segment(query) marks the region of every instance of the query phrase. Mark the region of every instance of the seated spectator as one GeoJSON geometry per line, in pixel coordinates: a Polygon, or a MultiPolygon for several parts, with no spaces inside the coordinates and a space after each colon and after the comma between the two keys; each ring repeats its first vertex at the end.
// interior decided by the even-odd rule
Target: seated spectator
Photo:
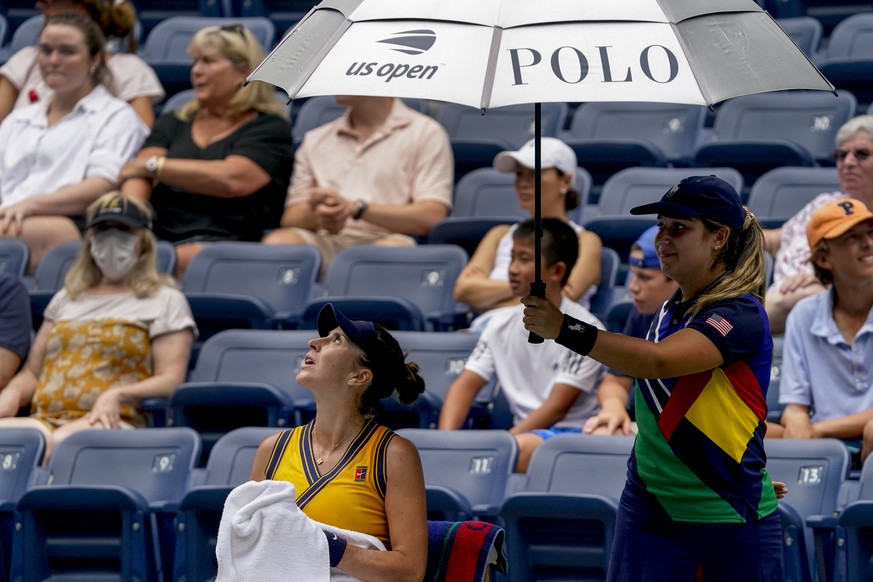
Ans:
{"type": "MultiPolygon", "coordinates": [[[[440,413],[438,428],[445,430],[459,429],[463,425],[476,394],[490,381],[496,378],[504,392],[515,420],[510,432],[515,435],[519,448],[516,472],[525,472],[533,452],[543,441],[563,432],[581,432],[584,422],[598,411],[595,391],[604,369],[602,365],[554,342],[530,344],[522,322],[524,306],[519,304],[494,310],[474,350],[466,362],[465,368],[449,388],[440,413]]],[[[546,285],[546,296],[566,310],[582,320],[603,329],[602,323],[578,303],[562,295],[572,265],[577,264],[578,242],[574,229],[559,219],[547,218],[542,220],[541,278],[546,285]]],[[[535,227],[532,219],[519,224],[513,231],[513,242],[508,270],[509,285],[517,298],[525,297],[530,291],[530,285],[535,279],[535,227]]]]}
{"type": "Polygon", "coordinates": [[[8,273],[0,273],[0,386],[5,386],[19,370],[29,351],[31,342],[32,324],[30,314],[30,301],[27,289],[16,275],[8,273]]]}
{"type": "MultiPolygon", "coordinates": [[[[582,203],[577,192],[573,188],[577,163],[577,159],[572,149],[558,139],[546,137],[541,139],[541,216],[559,219],[573,227],[579,238],[579,258],[572,267],[562,292],[565,297],[578,302],[587,309],[600,281],[600,263],[602,244],[598,236],[571,221],[566,213],[582,203]]],[[[507,268],[513,243],[513,232],[518,225],[501,225],[493,228],[483,237],[467,266],[456,281],[454,293],[456,301],[469,305],[474,312],[483,314],[498,307],[517,305],[519,297],[511,288],[507,280],[507,268]]],[[[494,159],[494,168],[500,172],[515,173],[515,187],[520,206],[534,215],[534,140],[529,140],[519,151],[499,153],[494,159]]],[[[471,325],[472,330],[481,332],[488,319],[480,315],[471,325]]]]}
{"type": "Polygon", "coordinates": [[[873,160],[870,155],[873,150],[873,115],[861,115],[848,121],[839,129],[835,139],[837,147],[834,154],[842,191],[821,194],[806,205],[779,229],[769,229],[765,231],[766,248],[775,258],[773,280],[766,297],[766,306],[772,333],[779,334],[784,333],[786,317],[795,304],[802,298],[819,293],[825,288],[814,274],[806,234],[806,228],[812,214],[818,209],[836,200],[854,198],[873,206],[873,160]]]}
{"type": "Polygon", "coordinates": [[[103,55],[104,37],[98,26],[86,15],[66,13],[50,18],[41,34],[37,63],[45,82],[54,93],[46,99],[14,111],[0,125],[0,236],[21,238],[30,248],[29,273],[33,272],[47,249],[63,242],[81,239],[80,230],[84,225],[82,217],[89,204],[112,189],[123,163],[134,155],[149,130],[127,103],[110,95],[103,84],[108,75],[103,55]]]}
{"type": "Polygon", "coordinates": [[[366,580],[422,580],[425,572],[428,538],[423,470],[416,446],[372,419],[381,399],[394,395],[402,403],[413,403],[425,389],[417,364],[407,361],[396,339],[380,325],[367,321],[353,321],[329,303],[318,314],[318,337],[309,342],[310,347],[296,377],[297,383],[313,392],[318,413],[312,422],[268,438],[260,445],[253,463],[251,480],[289,481],[296,487],[298,508],[312,520],[353,532],[370,535],[381,541],[389,551],[363,549],[337,535],[327,535],[331,565],[354,577],[366,580]]]}
{"type": "Polygon", "coordinates": [[[335,255],[343,249],[357,245],[414,246],[416,237],[423,237],[451,211],[453,180],[453,158],[447,133],[434,119],[410,109],[401,100],[383,97],[343,96],[336,100],[349,108],[344,116],[306,133],[295,155],[294,170],[280,229],[269,234],[263,241],[269,244],[313,244],[321,251],[323,262],[322,276],[335,255]]]}
{"type": "Polygon", "coordinates": [[[802,438],[839,438],[846,442],[853,453],[860,453],[861,463],[870,453],[873,446],[873,386],[870,381],[873,370],[873,257],[873,214],[862,201],[849,198],[831,202],[814,213],[806,228],[816,275],[822,285],[830,285],[830,290],[801,300],[788,316],[783,351],[783,369],[779,400],[785,407],[779,424],[769,423],[767,437],[802,438]]]}
{"type": "MultiPolygon", "coordinates": [[[[631,247],[629,258],[629,283],[627,287],[633,302],[631,310],[628,314],[622,334],[645,339],[656,313],[678,290],[678,285],[661,271],[660,262],[654,240],[659,228],[656,225],[646,230],[631,247]]],[[[636,432],[629,413],[630,396],[634,383],[634,378],[609,368],[598,389],[597,394],[600,412],[586,421],[583,432],[588,434],[629,435],[636,432]]]]}
{"type": "MultiPolygon", "coordinates": [[[[148,127],[154,123],[154,104],[162,100],[165,92],[153,69],[137,55],[137,45],[135,31],[137,16],[135,6],[129,0],[47,0],[37,2],[36,6],[47,21],[59,14],[73,12],[90,16],[103,32],[106,40],[102,51],[107,70],[106,89],[114,96],[129,103],[148,127]]],[[[53,89],[47,84],[37,63],[39,47],[25,47],[14,54],[0,69],[0,122],[13,110],[33,103],[50,99],[53,89]]]]}
{"type": "Polygon", "coordinates": [[[246,77],[264,58],[263,49],[251,31],[239,25],[207,28],[197,31],[188,48],[194,62],[190,75],[196,98],[178,110],[161,116],[135,159],[124,166],[120,177],[122,192],[150,200],[156,214],[154,231],[157,237],[175,243],[178,259],[177,276],[181,277],[192,257],[207,243],[224,240],[260,241],[264,231],[277,226],[290,175],[292,155],[290,127],[283,104],[276,99],[275,90],[268,84],[255,82],[243,87],[246,77]]]}
{"type": "Polygon", "coordinates": [[[88,209],[89,220],[82,249],[67,275],[64,288],[52,298],[23,369],[0,389],[0,426],[36,427],[47,437],[46,463],[54,447],[71,433],[91,428],[107,429],[145,427],[147,421],[139,405],[144,398],[167,398],[184,379],[196,327],[183,294],[172,285],[171,279],[156,272],[156,240],[150,230],[150,214],[142,202],[113,192],[101,197],[88,209]],[[13,418],[21,406],[32,405],[30,418],[13,418]]]}

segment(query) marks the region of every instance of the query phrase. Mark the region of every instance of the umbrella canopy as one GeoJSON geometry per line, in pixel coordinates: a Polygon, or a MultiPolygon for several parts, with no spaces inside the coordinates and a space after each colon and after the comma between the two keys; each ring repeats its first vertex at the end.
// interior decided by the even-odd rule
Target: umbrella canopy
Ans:
{"type": "MultiPolygon", "coordinates": [[[[283,88],[291,98],[324,95],[356,95],[419,98],[458,103],[482,109],[524,103],[535,103],[535,224],[540,233],[540,102],[641,101],[709,105],[735,96],[787,89],[835,90],[774,20],[751,0],[325,0],[312,9],[247,79],[264,81],[283,88]]],[[[535,280],[531,293],[544,296],[545,285],[540,278],[540,236],[535,237],[535,280]]]]}
{"type": "Polygon", "coordinates": [[[325,0],[311,10],[249,77],[282,87],[291,98],[339,94],[408,97],[449,101],[483,109],[514,104],[554,101],[651,101],[708,105],[739,95],[786,89],[834,89],[776,22],[752,0],[611,0],[607,2],[563,0],[325,0]]]}

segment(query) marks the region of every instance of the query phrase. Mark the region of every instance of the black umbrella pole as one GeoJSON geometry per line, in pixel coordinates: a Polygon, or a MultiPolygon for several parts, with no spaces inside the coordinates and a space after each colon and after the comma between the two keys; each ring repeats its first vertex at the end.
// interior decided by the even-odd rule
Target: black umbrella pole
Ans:
{"type": "MultiPolygon", "coordinates": [[[[530,296],[545,297],[546,286],[541,277],[541,241],[542,237],[541,214],[541,102],[534,103],[535,111],[534,128],[535,146],[534,191],[535,191],[534,220],[535,229],[534,238],[535,279],[530,286],[530,296]]],[[[545,339],[531,331],[528,339],[529,343],[542,343],[545,339]]]]}

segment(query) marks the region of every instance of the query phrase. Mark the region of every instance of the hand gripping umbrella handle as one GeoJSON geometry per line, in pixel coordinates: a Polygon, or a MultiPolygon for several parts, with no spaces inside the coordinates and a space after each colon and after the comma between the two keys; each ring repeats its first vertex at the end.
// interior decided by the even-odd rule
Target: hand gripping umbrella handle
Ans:
{"type": "MultiPolygon", "coordinates": [[[[544,281],[540,280],[536,280],[531,283],[530,288],[530,295],[541,297],[545,297],[546,286],[544,281]]],[[[529,332],[528,342],[534,344],[544,343],[544,338],[533,332],[529,332]]]]}

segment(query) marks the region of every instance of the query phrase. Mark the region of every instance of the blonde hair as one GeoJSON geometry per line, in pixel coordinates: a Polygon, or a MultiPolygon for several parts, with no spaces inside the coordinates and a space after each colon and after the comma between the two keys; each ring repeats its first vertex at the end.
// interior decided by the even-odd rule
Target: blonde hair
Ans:
{"type": "MultiPolygon", "coordinates": [[[[141,252],[127,279],[136,297],[141,298],[149,297],[166,285],[176,285],[171,277],[159,274],[156,267],[157,239],[150,230],[143,228],[141,232],[141,252]]],[[[91,256],[91,243],[93,236],[93,229],[88,228],[85,233],[82,247],[76,260],[65,277],[64,286],[70,298],[75,300],[83,293],[99,284],[103,277],[102,273],[91,256]]],[[[126,196],[117,191],[113,191],[102,196],[88,207],[87,214],[88,223],[104,207],[116,204],[118,199],[124,199],[136,206],[151,218],[153,214],[149,206],[144,202],[134,197],[126,196]]]]}
{"type": "MultiPolygon", "coordinates": [[[[746,215],[742,229],[731,229],[727,243],[721,248],[715,258],[713,266],[722,263],[726,270],[723,276],[711,287],[698,296],[690,310],[691,316],[695,315],[708,305],[718,300],[750,293],[763,304],[766,287],[764,240],[763,232],[760,224],[749,210],[745,208],[746,215]]],[[[703,224],[711,232],[727,226],[716,222],[704,219],[703,224]]]]}
{"type": "MultiPolygon", "coordinates": [[[[205,49],[215,49],[232,63],[237,69],[252,71],[262,62],[265,56],[260,43],[248,28],[237,25],[230,27],[218,27],[214,26],[203,28],[196,33],[189,44],[188,52],[195,60],[197,53],[205,49]]],[[[231,120],[236,120],[253,111],[276,115],[287,119],[287,108],[276,97],[275,89],[269,84],[259,81],[254,81],[240,88],[228,104],[227,115],[231,120]]],[[[176,110],[176,117],[183,121],[189,121],[198,113],[200,106],[195,99],[176,110]]]]}

